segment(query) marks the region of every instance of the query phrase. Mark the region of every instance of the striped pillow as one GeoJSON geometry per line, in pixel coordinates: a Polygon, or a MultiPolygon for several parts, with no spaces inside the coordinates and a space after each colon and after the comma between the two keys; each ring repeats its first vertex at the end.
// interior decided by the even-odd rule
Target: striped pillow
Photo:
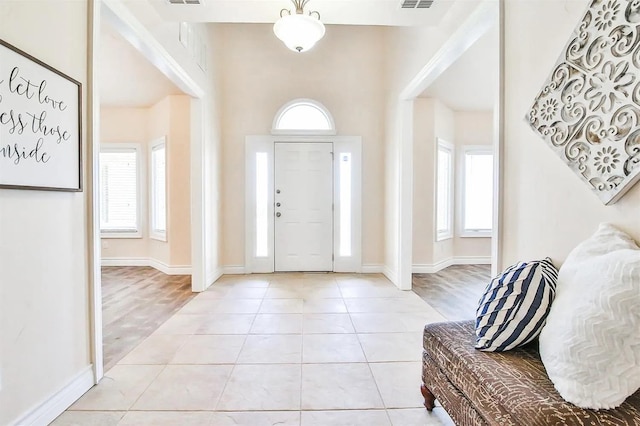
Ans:
{"type": "Polygon", "coordinates": [[[506,351],[530,342],[538,336],[544,325],[555,295],[558,272],[549,258],[540,261],[520,262],[511,266],[490,282],[480,300],[476,315],[476,341],[475,348],[485,351],[506,351]]]}

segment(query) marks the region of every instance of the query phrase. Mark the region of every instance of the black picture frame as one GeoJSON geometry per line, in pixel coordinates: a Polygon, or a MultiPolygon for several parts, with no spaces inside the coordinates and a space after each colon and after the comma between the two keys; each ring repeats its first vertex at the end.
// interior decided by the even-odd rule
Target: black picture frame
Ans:
{"type": "Polygon", "coordinates": [[[69,76],[5,41],[0,38],[0,188],[13,189],[81,192],[83,177],[82,144],[82,84],[69,76]]]}

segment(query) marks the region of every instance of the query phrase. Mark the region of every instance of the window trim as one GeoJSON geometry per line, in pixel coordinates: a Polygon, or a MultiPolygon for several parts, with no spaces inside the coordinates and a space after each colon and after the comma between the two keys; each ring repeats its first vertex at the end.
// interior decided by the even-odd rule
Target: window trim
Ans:
{"type": "Polygon", "coordinates": [[[280,108],[276,114],[272,123],[271,135],[307,135],[311,136],[318,135],[335,135],[337,134],[334,120],[328,109],[321,103],[315,100],[306,98],[299,98],[288,102],[280,108]],[[327,119],[330,125],[330,129],[279,129],[278,126],[281,119],[286,112],[299,105],[311,105],[320,111],[327,119]]]}
{"type": "Polygon", "coordinates": [[[441,138],[436,138],[435,174],[434,209],[434,219],[435,241],[439,242],[454,238],[454,207],[455,185],[454,177],[455,159],[455,146],[441,138]],[[448,212],[449,226],[447,230],[441,232],[438,228],[438,211],[439,207],[438,202],[438,185],[439,163],[439,154],[441,149],[449,152],[450,156],[449,179],[448,191],[450,194],[448,202],[448,212]]]}
{"type": "Polygon", "coordinates": [[[457,220],[458,224],[458,229],[457,236],[463,238],[491,238],[493,234],[493,221],[491,230],[468,230],[464,228],[465,197],[466,189],[466,155],[469,153],[487,154],[492,155],[494,162],[495,158],[493,147],[492,145],[464,145],[461,150],[459,164],[459,172],[460,180],[458,190],[459,197],[458,202],[460,207],[457,220]]]}
{"type": "MultiPolygon", "coordinates": [[[[136,179],[137,183],[136,188],[136,193],[137,209],[136,213],[137,229],[134,231],[112,230],[114,231],[104,230],[100,227],[100,237],[114,239],[139,239],[143,238],[143,234],[144,224],[143,220],[144,202],[143,192],[144,188],[144,162],[143,160],[144,152],[140,143],[100,143],[100,153],[105,152],[121,152],[133,149],[136,153],[136,179]]],[[[102,181],[98,189],[102,190],[102,181]]]]}
{"type": "Polygon", "coordinates": [[[149,147],[149,226],[149,238],[160,241],[167,242],[167,238],[169,223],[168,198],[168,181],[167,177],[168,173],[167,150],[166,136],[163,136],[152,141],[149,147]],[[153,216],[155,206],[154,197],[155,193],[154,188],[154,177],[153,152],[158,146],[163,146],[165,150],[165,222],[165,231],[155,230],[153,216]]]}

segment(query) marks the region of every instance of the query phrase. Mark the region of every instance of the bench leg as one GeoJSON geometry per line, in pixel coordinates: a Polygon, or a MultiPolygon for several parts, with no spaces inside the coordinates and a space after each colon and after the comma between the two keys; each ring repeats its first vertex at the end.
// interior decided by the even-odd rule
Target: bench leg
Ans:
{"type": "Polygon", "coordinates": [[[428,411],[432,411],[435,406],[435,397],[429,389],[423,384],[422,384],[420,389],[422,394],[424,398],[424,405],[428,411]]]}

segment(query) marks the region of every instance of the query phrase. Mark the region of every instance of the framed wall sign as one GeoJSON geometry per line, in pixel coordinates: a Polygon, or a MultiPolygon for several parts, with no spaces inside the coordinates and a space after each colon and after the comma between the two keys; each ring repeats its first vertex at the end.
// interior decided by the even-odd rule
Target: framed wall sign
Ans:
{"type": "Polygon", "coordinates": [[[0,39],[0,188],[67,191],[82,191],[81,124],[81,83],[0,39]]]}

